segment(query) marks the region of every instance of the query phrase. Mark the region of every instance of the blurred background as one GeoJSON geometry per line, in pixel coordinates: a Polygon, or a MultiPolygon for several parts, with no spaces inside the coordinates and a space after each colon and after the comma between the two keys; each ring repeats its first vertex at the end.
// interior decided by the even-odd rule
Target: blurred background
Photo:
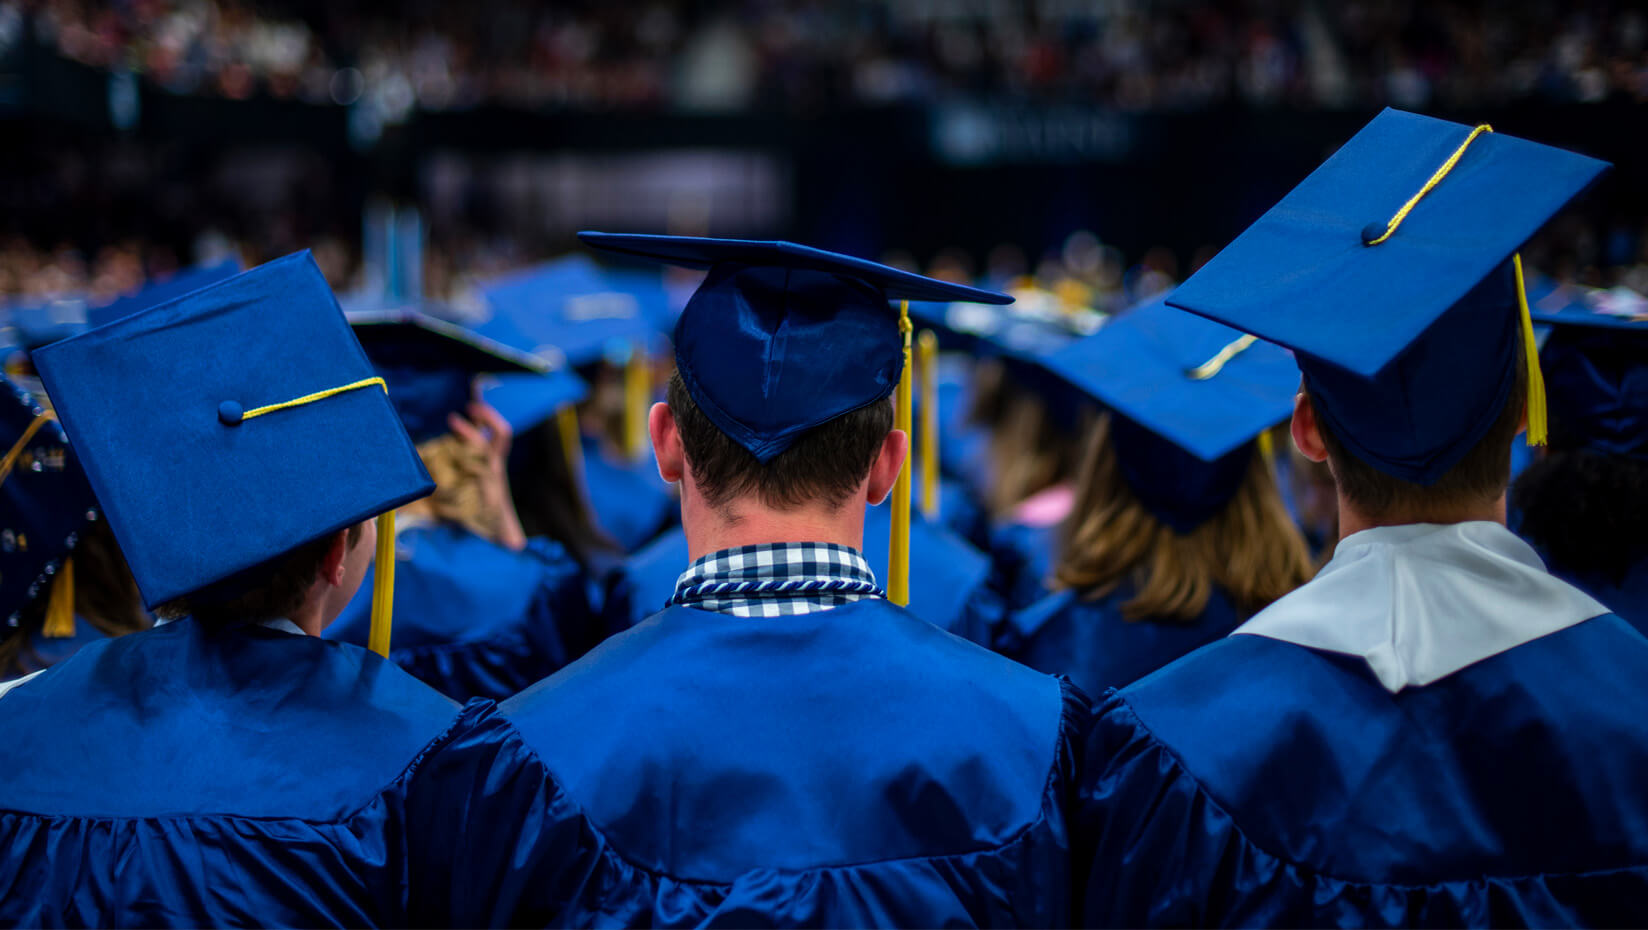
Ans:
{"type": "Polygon", "coordinates": [[[1547,229],[1526,257],[1547,274],[1596,286],[1648,287],[1648,16],[1636,3],[1494,1],[1219,2],[1112,0],[748,0],[744,2],[599,2],[288,0],[0,0],[0,298],[112,297],[175,268],[235,253],[248,265],[309,246],[339,291],[360,290],[381,273],[362,232],[374,211],[415,209],[422,222],[422,290],[460,302],[477,280],[569,250],[577,228],[790,238],[958,278],[1000,283],[1029,276],[1102,311],[1147,295],[1187,275],[1385,105],[1413,109],[1583,151],[1617,164],[1596,191],[1547,229]]]}

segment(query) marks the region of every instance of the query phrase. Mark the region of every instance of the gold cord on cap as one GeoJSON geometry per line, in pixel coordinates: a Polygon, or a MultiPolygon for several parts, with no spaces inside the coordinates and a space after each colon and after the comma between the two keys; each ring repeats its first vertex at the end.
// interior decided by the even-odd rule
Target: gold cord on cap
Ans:
{"type": "MultiPolygon", "coordinates": [[[[906,455],[893,489],[887,591],[889,600],[900,607],[909,604],[909,540],[911,497],[911,458],[906,455]]],[[[908,301],[901,301],[899,323],[902,339],[903,366],[896,394],[895,413],[895,428],[902,430],[908,435],[912,430],[912,376],[911,367],[913,327],[908,314],[908,301]]]]}
{"type": "Polygon", "coordinates": [[[1256,341],[1256,337],[1250,334],[1245,334],[1225,346],[1206,362],[1186,372],[1187,377],[1193,380],[1202,381],[1209,380],[1218,374],[1228,362],[1253,345],[1256,341]]]}
{"type": "Polygon", "coordinates": [[[939,443],[940,416],[937,386],[937,366],[938,346],[936,334],[931,330],[924,330],[918,335],[916,358],[920,395],[923,401],[920,436],[921,440],[921,513],[927,521],[936,521],[940,518],[939,443]]]}

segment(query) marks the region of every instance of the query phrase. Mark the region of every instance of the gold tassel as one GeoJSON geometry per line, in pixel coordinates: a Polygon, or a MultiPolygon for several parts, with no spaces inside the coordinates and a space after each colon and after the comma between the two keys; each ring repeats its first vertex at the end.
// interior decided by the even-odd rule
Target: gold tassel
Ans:
{"type": "Polygon", "coordinates": [[[53,582],[42,632],[45,638],[67,639],[74,637],[76,630],[74,584],[74,565],[72,557],[65,559],[53,582]]]}
{"type": "MultiPolygon", "coordinates": [[[[899,606],[907,606],[909,602],[909,539],[911,499],[911,463],[907,454],[893,488],[887,593],[889,601],[899,606]]],[[[895,408],[895,428],[902,430],[908,435],[912,430],[912,326],[908,314],[908,301],[901,301],[899,324],[902,335],[903,368],[897,390],[895,408]]]]}
{"type": "Polygon", "coordinates": [[[1548,418],[1545,388],[1538,355],[1538,348],[1526,295],[1523,270],[1520,255],[1516,253],[1513,257],[1516,293],[1519,307],[1522,335],[1527,367],[1527,443],[1531,446],[1545,446],[1548,439],[1548,418]]]}
{"type": "Polygon", "coordinates": [[[940,517],[939,480],[939,403],[937,385],[937,364],[938,346],[936,334],[930,330],[924,330],[919,334],[916,355],[920,385],[920,393],[923,401],[921,431],[921,513],[927,521],[936,522],[940,517]]]}
{"type": "Polygon", "coordinates": [[[647,414],[650,403],[650,361],[644,347],[638,344],[632,348],[624,373],[624,410],[623,414],[624,454],[631,461],[638,460],[648,445],[647,414]]]}
{"type": "Polygon", "coordinates": [[[377,536],[373,598],[370,622],[368,648],[382,656],[387,657],[390,649],[392,626],[396,543],[395,513],[392,509],[376,517],[377,536]]]}
{"type": "Polygon", "coordinates": [[[556,412],[556,420],[560,440],[570,473],[575,483],[579,482],[583,469],[583,457],[579,427],[576,410],[572,404],[562,406],[556,412]]]}
{"type": "Polygon", "coordinates": [[[1272,429],[1265,429],[1258,434],[1257,441],[1259,451],[1267,465],[1274,463],[1275,453],[1275,443],[1272,429]]]}

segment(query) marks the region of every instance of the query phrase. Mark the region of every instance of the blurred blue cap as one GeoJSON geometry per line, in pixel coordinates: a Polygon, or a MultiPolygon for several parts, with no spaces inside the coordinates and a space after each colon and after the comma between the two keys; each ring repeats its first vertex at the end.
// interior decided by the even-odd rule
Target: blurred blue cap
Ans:
{"type": "Polygon", "coordinates": [[[0,446],[11,466],[0,473],[0,616],[6,618],[0,641],[17,625],[22,608],[47,590],[54,574],[76,543],[79,534],[96,515],[93,494],[59,424],[30,395],[6,379],[0,377],[0,446]]]}
{"type": "Polygon", "coordinates": [[[395,408],[414,444],[449,433],[448,414],[463,414],[475,395],[475,377],[480,374],[517,373],[541,376],[551,370],[552,364],[409,305],[371,310],[350,310],[345,315],[378,374],[384,379],[395,408]]]}
{"type": "Polygon", "coordinates": [[[180,270],[167,277],[149,283],[136,293],[113,301],[107,305],[88,307],[86,314],[87,323],[91,326],[100,326],[152,306],[167,302],[204,287],[214,284],[238,274],[242,270],[238,259],[230,258],[215,263],[198,265],[180,270]]]}
{"type": "MultiPolygon", "coordinates": [[[[568,364],[579,368],[605,360],[622,362],[637,345],[644,346],[652,337],[656,323],[656,305],[651,311],[635,293],[625,289],[601,271],[589,257],[575,254],[493,281],[482,288],[482,296],[492,316],[476,324],[477,331],[498,341],[546,357],[562,356],[568,364]]],[[[662,299],[662,282],[652,303],[662,299]]]]}
{"type": "Polygon", "coordinates": [[[1167,302],[1295,350],[1319,417],[1352,454],[1381,471],[1407,481],[1431,485],[1472,449],[1502,412],[1517,375],[1519,316],[1510,259],[1521,245],[1608,166],[1601,161],[1497,133],[1481,133],[1384,242],[1373,244],[1389,222],[1471,136],[1472,127],[1387,109],[1174,293],[1167,302]]]}
{"type": "Polygon", "coordinates": [[[430,493],[434,486],[321,273],[306,251],[291,255],[42,349],[35,354],[36,366],[147,604],[153,607],[254,567],[305,543],[430,493]]]}
{"type": "Polygon", "coordinates": [[[1612,293],[1562,285],[1549,289],[1531,308],[1533,318],[1552,328],[1540,354],[1546,385],[1551,447],[1555,448],[1584,449],[1648,461],[1648,312],[1643,297],[1616,289],[1612,293]]]}
{"type": "Polygon", "coordinates": [[[709,271],[682,313],[675,331],[676,366],[691,397],[716,426],[764,463],[785,450],[804,431],[889,396],[903,369],[902,337],[891,299],[1009,303],[1008,296],[931,279],[866,260],[785,242],[582,232],[578,236],[591,247],[709,271]]]}
{"type": "Polygon", "coordinates": [[[563,368],[542,375],[508,373],[485,376],[478,381],[483,401],[495,409],[518,435],[549,419],[565,406],[580,403],[588,394],[588,384],[571,369],[563,368]]]}
{"type": "Polygon", "coordinates": [[[1125,479],[1143,505],[1175,530],[1186,533],[1215,515],[1237,491],[1246,473],[1258,434],[1290,417],[1300,377],[1290,353],[1274,344],[1242,339],[1242,332],[1172,308],[1160,297],[1119,315],[1100,330],[1045,357],[1043,365],[1112,411],[1111,440],[1125,479]]]}

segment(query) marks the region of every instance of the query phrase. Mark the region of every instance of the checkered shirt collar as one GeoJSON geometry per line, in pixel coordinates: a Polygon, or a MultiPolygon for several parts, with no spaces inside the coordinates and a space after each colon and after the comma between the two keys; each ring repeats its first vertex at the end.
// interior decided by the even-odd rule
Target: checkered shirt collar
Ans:
{"type": "Polygon", "coordinates": [[[749,545],[716,551],[699,558],[680,577],[668,606],[681,605],[740,616],[788,616],[829,609],[862,599],[886,597],[865,560],[856,549],[831,543],[798,542],[749,545]]]}

